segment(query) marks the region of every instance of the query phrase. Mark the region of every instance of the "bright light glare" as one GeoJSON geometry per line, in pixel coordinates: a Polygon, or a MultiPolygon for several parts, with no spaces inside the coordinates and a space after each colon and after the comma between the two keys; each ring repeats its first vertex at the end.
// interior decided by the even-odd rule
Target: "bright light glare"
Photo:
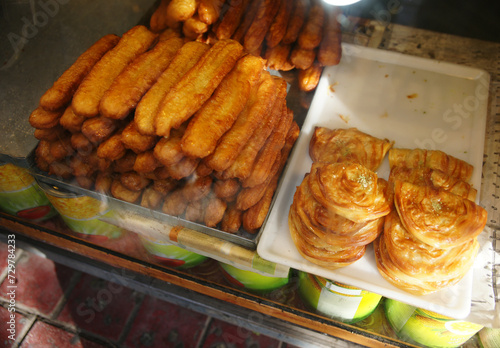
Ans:
{"type": "Polygon", "coordinates": [[[322,0],[325,2],[332,5],[339,6],[343,6],[352,4],[357,2],[361,0],[322,0]]]}

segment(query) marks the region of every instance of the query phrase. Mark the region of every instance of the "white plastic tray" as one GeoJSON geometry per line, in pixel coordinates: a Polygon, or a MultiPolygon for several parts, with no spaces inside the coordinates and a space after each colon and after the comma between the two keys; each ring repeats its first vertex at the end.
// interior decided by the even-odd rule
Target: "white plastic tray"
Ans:
{"type": "MultiPolygon", "coordinates": [[[[471,182],[475,188],[480,189],[487,109],[489,75],[483,70],[385,51],[344,44],[342,60],[339,65],[325,68],[284,176],[282,183],[258,244],[257,250],[260,256],[268,260],[377,293],[383,296],[456,318],[464,318],[471,312],[472,270],[456,286],[423,296],[415,296],[397,288],[382,278],[376,267],[373,247],[368,247],[365,256],[350,266],[332,271],[316,265],[304,259],[298,252],[290,236],[287,221],[289,209],[296,189],[311,166],[308,150],[310,138],[315,127],[344,128],[355,127],[374,136],[395,141],[395,147],[438,149],[473,164],[474,170],[471,182]]],[[[389,172],[387,157],[378,172],[379,176],[387,179],[389,172]]]]}

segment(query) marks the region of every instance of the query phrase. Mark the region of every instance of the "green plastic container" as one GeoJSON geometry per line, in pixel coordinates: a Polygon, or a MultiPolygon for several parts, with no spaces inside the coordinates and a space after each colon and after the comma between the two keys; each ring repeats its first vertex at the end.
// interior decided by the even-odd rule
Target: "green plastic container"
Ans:
{"type": "Polygon", "coordinates": [[[399,338],[407,342],[419,344],[427,347],[438,348],[452,348],[461,346],[479,331],[483,328],[483,326],[461,320],[456,320],[452,318],[406,304],[394,300],[386,299],[385,304],[386,317],[399,338]]]}
{"type": "Polygon", "coordinates": [[[290,279],[290,272],[287,277],[280,277],[268,276],[255,272],[238,268],[232,265],[226,263],[220,262],[219,263],[225,277],[229,282],[237,287],[247,289],[256,292],[269,292],[280,288],[289,283],[290,279]]]}
{"type": "Polygon", "coordinates": [[[305,304],[318,313],[323,315],[343,322],[352,324],[362,320],[371,315],[377,307],[382,297],[381,295],[366,291],[361,289],[325,279],[325,278],[300,271],[299,274],[299,294],[305,304]]]}
{"type": "Polygon", "coordinates": [[[164,265],[180,269],[185,269],[197,266],[206,260],[207,257],[187,250],[167,242],[166,242],[142,235],[139,236],[145,248],[157,261],[164,265]]]}
{"type": "Polygon", "coordinates": [[[39,181],[39,184],[54,207],[61,216],[65,223],[72,231],[85,237],[92,241],[101,242],[111,239],[120,238],[123,234],[123,229],[98,219],[104,217],[112,218],[116,212],[112,211],[106,202],[83,194],[68,191],[58,187],[39,181]]]}
{"type": "Polygon", "coordinates": [[[0,210],[8,214],[32,221],[42,221],[50,218],[56,215],[57,213],[44,193],[28,170],[9,163],[4,164],[0,164],[0,210]]]}

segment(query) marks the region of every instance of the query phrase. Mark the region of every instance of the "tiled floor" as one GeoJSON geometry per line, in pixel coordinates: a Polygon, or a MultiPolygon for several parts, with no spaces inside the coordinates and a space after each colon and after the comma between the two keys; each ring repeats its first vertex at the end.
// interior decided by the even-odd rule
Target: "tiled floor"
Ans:
{"type": "Polygon", "coordinates": [[[235,348],[239,347],[266,348],[283,348],[291,346],[277,340],[207,316],[135,291],[116,283],[91,276],[72,269],[27,251],[17,250],[15,254],[15,269],[17,282],[13,285],[9,282],[7,261],[8,253],[6,244],[0,243],[0,328],[5,328],[0,331],[0,347],[55,347],[59,348],[74,347],[90,348],[109,347],[160,347],[187,348],[191,347],[210,348],[235,348]],[[10,291],[15,288],[15,325],[10,326],[10,291]],[[16,332],[8,331],[9,327],[14,328],[16,332]]]}

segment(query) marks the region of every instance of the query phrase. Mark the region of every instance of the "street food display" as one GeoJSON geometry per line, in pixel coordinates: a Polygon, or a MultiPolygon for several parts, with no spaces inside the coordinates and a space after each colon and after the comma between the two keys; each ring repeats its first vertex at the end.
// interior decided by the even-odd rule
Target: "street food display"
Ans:
{"type": "Polygon", "coordinates": [[[163,0],[151,17],[150,26],[152,31],[169,35],[182,35],[191,40],[206,42],[212,42],[217,40],[232,39],[241,43],[246,51],[266,59],[266,66],[274,70],[283,71],[298,70],[298,84],[300,89],[307,92],[315,90],[324,67],[338,64],[342,56],[340,23],[338,17],[341,12],[340,8],[329,5],[319,0],[276,0],[253,1],[246,0],[236,1],[214,0],[195,1],[163,0]]]}
{"type": "Polygon", "coordinates": [[[201,223],[209,227],[219,227],[233,234],[241,228],[254,234],[262,225],[277,186],[277,181],[299,132],[293,113],[286,105],[287,85],[283,79],[266,72],[264,59],[245,52],[241,44],[231,39],[220,40],[212,44],[184,40],[176,36],[162,39],[147,28],[139,25],[132,28],[121,37],[105,36],[88,49],[54,84],[41,98],[40,105],[31,115],[29,120],[40,140],[35,158],[38,168],[48,173],[65,179],[74,177],[81,187],[109,194],[115,198],[201,223]]]}

